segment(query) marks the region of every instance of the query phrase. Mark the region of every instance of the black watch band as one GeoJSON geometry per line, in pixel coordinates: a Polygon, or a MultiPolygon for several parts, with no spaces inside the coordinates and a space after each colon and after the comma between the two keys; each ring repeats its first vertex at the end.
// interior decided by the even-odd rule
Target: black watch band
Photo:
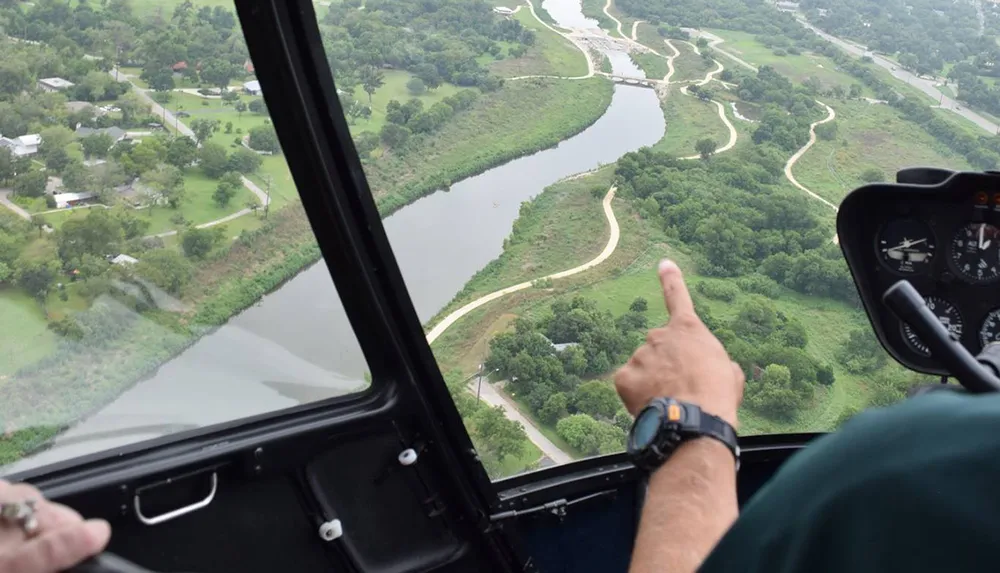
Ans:
{"type": "Polygon", "coordinates": [[[740,453],[736,431],[730,424],[718,417],[702,411],[697,405],[679,401],[669,398],[657,398],[652,401],[638,414],[628,437],[627,450],[634,464],[641,469],[651,472],[658,468],[665,462],[681,443],[693,439],[704,437],[715,439],[722,443],[733,453],[738,471],[740,462],[740,453]]]}

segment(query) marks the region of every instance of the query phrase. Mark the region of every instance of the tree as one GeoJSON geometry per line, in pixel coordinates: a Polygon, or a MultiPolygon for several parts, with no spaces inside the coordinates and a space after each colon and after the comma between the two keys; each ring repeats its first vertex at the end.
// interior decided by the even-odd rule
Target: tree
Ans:
{"type": "Polygon", "coordinates": [[[13,189],[15,195],[27,197],[40,197],[45,191],[47,179],[45,173],[38,171],[30,171],[19,174],[14,178],[13,189]]]}
{"type": "Polygon", "coordinates": [[[709,138],[705,138],[697,141],[695,147],[701,158],[706,161],[714,154],[717,148],[717,143],[713,140],[709,138]]]}
{"type": "Polygon", "coordinates": [[[262,160],[259,154],[240,146],[231,153],[228,160],[228,170],[244,174],[254,173],[262,165],[262,160]]]}
{"type": "Polygon", "coordinates": [[[887,363],[888,359],[887,355],[870,329],[862,328],[851,332],[842,344],[837,356],[847,371],[856,374],[867,374],[880,369],[887,363]]]}
{"type": "Polygon", "coordinates": [[[229,159],[227,154],[225,148],[218,144],[210,142],[203,145],[199,152],[199,165],[207,177],[218,178],[229,170],[229,159]]]}
{"type": "Polygon", "coordinates": [[[250,129],[248,145],[254,150],[275,153],[280,152],[280,144],[274,129],[270,124],[265,124],[250,129]]]}
{"type": "Polygon", "coordinates": [[[121,110],[122,116],[122,124],[126,126],[131,126],[137,124],[144,116],[149,114],[150,106],[137,95],[132,92],[127,93],[116,102],[117,107],[121,110]]]}
{"type": "Polygon", "coordinates": [[[556,425],[557,433],[572,446],[587,455],[614,453],[623,449],[625,440],[625,432],[616,426],[609,423],[598,421],[585,414],[574,414],[561,419],[556,425]]]}
{"type": "Polygon", "coordinates": [[[428,89],[434,89],[441,85],[442,81],[437,69],[433,64],[427,63],[419,64],[412,69],[412,73],[423,82],[428,89]]]}
{"type": "Polygon", "coordinates": [[[830,141],[836,138],[838,130],[837,122],[833,121],[818,125],[815,128],[815,132],[818,138],[822,140],[830,141]]]}
{"type": "Polygon", "coordinates": [[[198,146],[191,138],[183,136],[178,136],[173,138],[168,146],[165,161],[169,164],[181,169],[188,167],[197,159],[198,153],[198,146]]]}
{"type": "Polygon", "coordinates": [[[0,283],[6,283],[14,276],[14,272],[6,263],[0,262],[0,283]]]}
{"type": "Polygon", "coordinates": [[[484,443],[487,449],[496,456],[498,460],[502,461],[508,457],[520,454],[527,437],[520,422],[507,419],[502,406],[480,408],[476,413],[472,421],[478,435],[484,443]]]}
{"type": "Polygon", "coordinates": [[[13,97],[28,89],[31,85],[32,79],[32,74],[27,63],[16,58],[8,57],[0,61],[0,93],[13,97]]]}
{"type": "Polygon", "coordinates": [[[86,217],[70,219],[64,223],[56,234],[59,256],[65,262],[70,263],[78,260],[86,254],[102,257],[109,254],[115,254],[124,235],[120,223],[104,209],[90,209],[86,217]]]}
{"type": "Polygon", "coordinates": [[[222,93],[221,98],[223,102],[229,103],[233,103],[240,100],[240,96],[236,91],[231,89],[227,89],[222,93]]]}
{"type": "Polygon", "coordinates": [[[865,170],[858,176],[863,182],[868,183],[882,182],[886,180],[885,174],[881,169],[874,167],[865,170]]]}
{"type": "Polygon", "coordinates": [[[619,408],[621,403],[615,390],[610,384],[599,380],[595,380],[580,385],[575,392],[573,402],[574,407],[580,412],[586,413],[596,418],[603,418],[612,419],[619,408]]]}
{"type": "Polygon", "coordinates": [[[423,94],[427,91],[427,87],[423,81],[418,77],[413,77],[408,81],[406,85],[407,89],[411,95],[418,96],[423,94]]]}
{"type": "Polygon", "coordinates": [[[267,114],[267,110],[265,102],[261,99],[254,99],[249,102],[248,107],[249,111],[253,113],[262,114],[267,114]]]}
{"type": "MultiPolygon", "coordinates": [[[[184,179],[183,175],[178,168],[172,165],[161,165],[157,169],[147,172],[144,176],[144,180],[156,193],[156,199],[161,199],[166,201],[171,208],[177,209],[183,200],[185,194],[184,179]]],[[[150,206],[159,202],[154,199],[150,206]]]]}
{"type": "Polygon", "coordinates": [[[241,100],[235,103],[234,108],[236,112],[237,110],[238,115],[238,119],[242,119],[242,113],[246,112],[248,108],[246,103],[241,100]]]}
{"type": "Polygon", "coordinates": [[[46,128],[41,130],[40,134],[42,142],[39,148],[39,153],[44,157],[55,150],[60,149],[65,151],[65,147],[71,143],[74,139],[74,133],[66,127],[60,125],[46,128]]]}
{"type": "Polygon", "coordinates": [[[62,173],[63,187],[72,192],[81,192],[93,190],[93,178],[89,169],[79,160],[73,159],[67,164],[62,173]]]}
{"type": "Polygon", "coordinates": [[[85,158],[97,157],[102,158],[107,157],[109,151],[114,143],[113,138],[106,133],[96,133],[80,139],[81,144],[85,158]]]}
{"type": "Polygon", "coordinates": [[[5,147],[0,147],[0,184],[1,184],[10,180],[16,175],[15,166],[15,161],[12,152],[5,147]]]}
{"type": "Polygon", "coordinates": [[[384,74],[376,66],[366,66],[361,69],[360,77],[363,89],[368,94],[370,106],[372,102],[372,96],[378,88],[384,85],[384,74]]]}
{"type": "Polygon", "coordinates": [[[233,130],[233,122],[229,121],[227,121],[225,125],[225,128],[224,133],[227,134],[232,134],[233,130]]]}
{"type": "Polygon", "coordinates": [[[50,290],[58,275],[60,266],[58,261],[52,259],[20,260],[15,275],[15,283],[38,300],[43,306],[50,290]]]}
{"type": "Polygon", "coordinates": [[[88,253],[83,255],[74,266],[79,273],[79,277],[86,281],[104,275],[108,271],[110,266],[107,260],[103,257],[96,256],[88,253]]]}
{"type": "Polygon", "coordinates": [[[203,118],[195,118],[189,125],[194,134],[198,144],[202,144],[216,131],[217,131],[220,124],[220,120],[214,120],[203,118]]]}
{"type": "Polygon", "coordinates": [[[862,86],[859,84],[852,84],[849,89],[848,96],[852,99],[857,99],[861,97],[863,92],[862,91],[862,86]]]}
{"type": "Polygon", "coordinates": [[[380,139],[385,145],[391,148],[398,148],[403,146],[408,140],[411,133],[407,127],[393,123],[387,122],[383,126],[380,132],[380,139]]]}
{"type": "Polygon", "coordinates": [[[174,295],[180,295],[185,285],[189,283],[193,275],[193,265],[179,253],[172,249],[155,249],[144,253],[134,268],[137,274],[174,295]]]}
{"type": "Polygon", "coordinates": [[[212,196],[215,203],[220,207],[224,207],[228,205],[230,201],[237,193],[242,186],[242,182],[240,176],[234,172],[228,172],[222,176],[212,196]]]}
{"type": "Polygon", "coordinates": [[[61,172],[70,161],[70,157],[65,148],[56,148],[49,151],[45,156],[45,163],[46,169],[56,172],[61,172]]]}
{"type": "Polygon", "coordinates": [[[707,39],[703,37],[699,37],[696,41],[696,45],[701,49],[706,49],[709,45],[709,43],[707,39]]]}
{"type": "Polygon", "coordinates": [[[158,67],[151,69],[147,67],[143,69],[140,78],[147,82],[151,89],[158,92],[168,92],[175,88],[175,82],[172,70],[166,67],[158,67]]]}
{"type": "Polygon", "coordinates": [[[213,58],[204,63],[200,71],[200,76],[203,81],[222,90],[226,89],[233,78],[238,76],[241,72],[239,67],[221,59],[213,58]]]}
{"type": "Polygon", "coordinates": [[[255,214],[262,206],[260,199],[255,195],[251,194],[247,201],[245,207],[255,214]]]}
{"type": "Polygon", "coordinates": [[[128,154],[129,163],[123,161],[123,167],[134,176],[139,176],[156,168],[161,160],[161,151],[165,158],[166,152],[156,140],[152,139],[144,139],[141,143],[133,147],[128,154]]]}
{"type": "Polygon", "coordinates": [[[204,258],[212,249],[221,238],[219,231],[221,228],[209,229],[201,229],[193,227],[183,232],[181,242],[185,256],[198,259],[204,258]]]}
{"type": "Polygon", "coordinates": [[[646,312],[648,309],[648,302],[645,298],[641,297],[636,297],[630,305],[629,309],[631,312],[642,313],[646,312]]]}
{"type": "Polygon", "coordinates": [[[565,393],[558,392],[551,395],[545,402],[538,412],[543,421],[549,424],[555,424],[561,419],[569,415],[568,411],[569,401],[565,393]]]}

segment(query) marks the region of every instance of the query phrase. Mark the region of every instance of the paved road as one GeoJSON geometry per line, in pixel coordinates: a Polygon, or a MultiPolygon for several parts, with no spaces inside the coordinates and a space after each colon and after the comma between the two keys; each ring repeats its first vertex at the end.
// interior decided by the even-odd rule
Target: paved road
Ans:
{"type": "MultiPolygon", "coordinates": [[[[562,450],[541,433],[519,409],[505,397],[490,383],[482,383],[480,393],[480,398],[489,405],[503,407],[506,418],[520,423],[523,427],[527,436],[543,453],[547,457],[557,464],[571,463],[573,459],[569,454],[562,450]]],[[[467,389],[473,394],[477,393],[477,382],[472,382],[467,389]]]]}
{"type": "Polygon", "coordinates": [[[149,96],[148,92],[135,85],[127,75],[118,73],[116,69],[113,69],[108,72],[113,77],[118,77],[125,78],[132,86],[132,91],[136,93],[139,97],[151,106],[151,113],[156,116],[162,118],[164,125],[176,126],[176,129],[182,134],[188,137],[194,138],[194,132],[183,123],[178,120],[174,114],[164,108],[149,96]]]}
{"type": "MultiPolygon", "coordinates": [[[[1000,125],[970,110],[946,95],[935,86],[936,81],[918,76],[900,68],[896,63],[876,54],[869,54],[875,63],[889,71],[894,77],[907,83],[923,92],[940,103],[941,107],[958,114],[974,123],[991,134],[996,134],[1000,129],[1000,125]]],[[[796,17],[800,24],[813,31],[818,35],[847,52],[860,57],[867,54],[864,48],[827,33],[814,26],[801,17],[796,17]]]]}
{"type": "Polygon", "coordinates": [[[31,214],[10,200],[9,196],[13,191],[9,189],[0,189],[0,204],[24,219],[30,221],[31,219],[31,214]]]}

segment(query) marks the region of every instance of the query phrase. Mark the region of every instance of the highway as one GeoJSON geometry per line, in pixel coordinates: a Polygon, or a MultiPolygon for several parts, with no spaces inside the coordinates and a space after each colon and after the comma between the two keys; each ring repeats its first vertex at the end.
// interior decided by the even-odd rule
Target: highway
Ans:
{"type": "MultiPolygon", "coordinates": [[[[992,121],[978,114],[941,92],[935,85],[935,81],[918,76],[899,67],[898,64],[876,54],[869,54],[875,63],[889,71],[894,77],[907,83],[923,92],[936,101],[940,102],[941,107],[956,113],[973,122],[991,135],[997,133],[1000,126],[992,121]]],[[[816,34],[846,51],[859,57],[866,55],[866,50],[860,46],[827,33],[814,26],[799,16],[795,18],[804,26],[815,32],[816,34]]]]}

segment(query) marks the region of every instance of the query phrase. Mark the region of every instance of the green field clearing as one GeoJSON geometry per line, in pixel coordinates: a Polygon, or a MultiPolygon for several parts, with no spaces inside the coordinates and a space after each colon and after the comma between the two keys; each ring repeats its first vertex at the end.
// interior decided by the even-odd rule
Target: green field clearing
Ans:
{"type": "Polygon", "coordinates": [[[695,144],[699,139],[709,138],[713,140],[721,147],[729,141],[729,131],[719,117],[716,105],[681,93],[678,87],[673,86],[668,97],[662,104],[667,128],[662,139],[653,146],[654,149],[682,157],[696,154],[695,144]]]}
{"type": "Polygon", "coordinates": [[[54,350],[58,337],[55,333],[48,329],[44,312],[36,300],[19,289],[6,287],[0,290],[0,322],[6,326],[0,334],[0,385],[4,385],[4,379],[13,374],[20,368],[44,357],[54,350]]]}
{"type": "MultiPolygon", "coordinates": [[[[385,123],[385,111],[389,101],[396,100],[403,103],[415,97],[423,102],[425,109],[431,105],[457,92],[460,88],[452,84],[444,83],[438,87],[419,96],[413,96],[406,87],[406,83],[413,77],[409,72],[398,70],[384,70],[385,84],[376,91],[371,98],[372,115],[370,119],[357,119],[351,127],[352,133],[359,133],[363,131],[369,131],[378,132],[385,123]]],[[[360,86],[356,86],[354,94],[355,100],[369,104],[368,94],[360,86]]]]}
{"type": "MultiPolygon", "coordinates": [[[[717,68],[713,62],[707,62],[699,55],[694,51],[694,47],[690,43],[676,40],[671,40],[671,44],[675,46],[680,53],[674,60],[675,73],[671,81],[678,82],[693,80],[702,80],[708,72],[717,68]]],[[[724,58],[719,61],[725,66],[730,67],[735,66],[729,60],[724,58]]]]}
{"type": "Polygon", "coordinates": [[[863,184],[859,174],[870,168],[879,168],[890,182],[899,168],[913,166],[934,166],[958,169],[972,169],[964,158],[950,150],[915,124],[902,119],[897,111],[886,105],[869,103],[862,101],[830,102],[837,112],[838,137],[832,141],[819,140],[796,164],[793,171],[799,182],[836,204],[851,190],[863,184]]]}
{"type": "MultiPolygon", "coordinates": [[[[720,49],[727,51],[757,66],[770,65],[778,72],[788,77],[796,85],[811,76],[818,77],[825,90],[837,84],[847,88],[852,84],[860,82],[844,72],[838,71],[836,63],[824,56],[808,52],[798,55],[775,56],[772,49],[764,46],[755,40],[753,34],[728,30],[712,29],[711,32],[725,39],[725,42],[719,45],[720,49]]],[[[722,56],[724,66],[735,68],[738,64],[722,56]]]]}
{"type": "Polygon", "coordinates": [[[534,18],[529,10],[520,10],[514,17],[525,27],[536,32],[536,42],[521,58],[507,58],[490,64],[491,71],[503,77],[515,77],[529,75],[550,75],[570,77],[587,75],[587,65],[585,55],[569,41],[547,28],[534,18]]]}
{"type": "Polygon", "coordinates": [[[629,55],[634,63],[643,70],[647,78],[656,79],[663,79],[669,72],[669,67],[665,58],[651,53],[634,53],[629,55]]]}

